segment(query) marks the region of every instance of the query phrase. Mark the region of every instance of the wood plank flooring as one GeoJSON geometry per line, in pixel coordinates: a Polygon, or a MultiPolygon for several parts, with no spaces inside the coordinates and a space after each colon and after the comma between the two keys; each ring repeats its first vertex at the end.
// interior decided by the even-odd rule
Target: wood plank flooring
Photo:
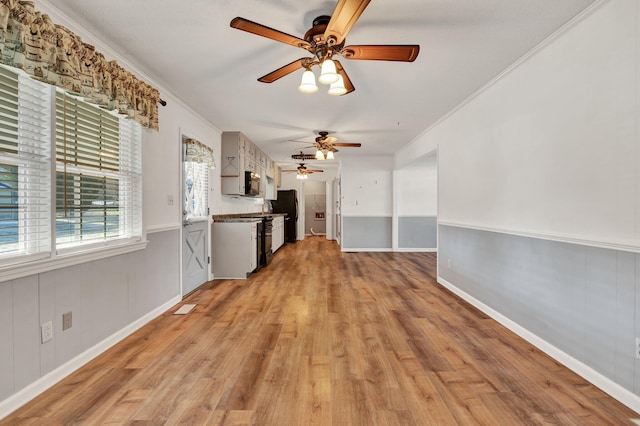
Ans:
{"type": "Polygon", "coordinates": [[[435,283],[436,255],[425,253],[341,253],[337,244],[318,236],[281,248],[270,265],[247,280],[217,280],[203,286],[183,301],[198,304],[188,315],[172,315],[183,303],[149,324],[8,417],[1,424],[59,424],[326,425],[516,425],[520,424],[597,425],[632,424],[630,419],[639,416],[435,283]]]}

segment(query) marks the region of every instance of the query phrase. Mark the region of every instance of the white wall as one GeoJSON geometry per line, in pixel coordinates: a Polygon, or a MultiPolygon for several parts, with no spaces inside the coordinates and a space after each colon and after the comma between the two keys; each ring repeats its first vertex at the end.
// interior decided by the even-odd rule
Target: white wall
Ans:
{"type": "Polygon", "coordinates": [[[393,156],[368,156],[342,159],[341,187],[342,195],[341,205],[342,209],[342,216],[392,216],[393,208],[393,156]]]}
{"type": "Polygon", "coordinates": [[[396,215],[401,216],[437,216],[437,166],[436,157],[434,153],[428,161],[420,161],[404,167],[396,171],[394,177],[395,181],[394,186],[394,191],[396,206],[396,215]]]}
{"type": "Polygon", "coordinates": [[[639,125],[640,109],[638,29],[638,2],[634,0],[602,2],[598,9],[564,31],[502,76],[487,88],[433,128],[399,158],[415,153],[419,144],[427,151],[439,145],[440,189],[440,222],[572,240],[595,242],[607,245],[640,247],[640,160],[639,125]]]}
{"type": "Polygon", "coordinates": [[[601,0],[435,125],[397,156],[395,165],[405,165],[410,158],[437,148],[439,181],[438,281],[535,345],[637,411],[640,410],[640,363],[632,351],[640,329],[640,272],[640,5],[636,0],[601,0]]]}

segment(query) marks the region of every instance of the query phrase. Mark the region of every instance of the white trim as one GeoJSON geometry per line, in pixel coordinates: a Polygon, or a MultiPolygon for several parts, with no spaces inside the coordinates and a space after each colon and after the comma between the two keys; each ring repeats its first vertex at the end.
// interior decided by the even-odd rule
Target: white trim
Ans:
{"type": "Polygon", "coordinates": [[[393,214],[359,214],[357,215],[342,215],[343,218],[393,218],[393,214]]]}
{"type": "Polygon", "coordinates": [[[393,251],[400,252],[432,252],[437,253],[437,248],[397,248],[393,251]]]}
{"type": "Polygon", "coordinates": [[[0,403],[0,419],[4,418],[14,411],[74,372],[78,369],[130,335],[152,320],[158,317],[177,304],[181,302],[182,297],[178,295],[105,339],[85,351],[14,394],[0,403]]]}
{"type": "Polygon", "coordinates": [[[341,247],[341,252],[392,252],[395,251],[391,248],[353,248],[341,247]]]}
{"type": "MultiPolygon", "coordinates": [[[[393,169],[399,169],[408,164],[406,160],[403,163],[398,160],[400,154],[409,148],[418,145],[418,149],[423,145],[422,139],[430,133],[434,129],[442,124],[449,118],[510,73],[566,33],[571,30],[584,19],[610,0],[598,0],[591,4],[571,19],[560,28],[551,34],[498,74],[429,126],[394,154],[393,169]]],[[[419,156],[426,155],[437,149],[437,146],[430,147],[429,145],[425,145],[426,151],[419,154],[419,156]]]]}
{"type": "Polygon", "coordinates": [[[620,241],[612,240],[608,241],[582,238],[570,235],[560,235],[548,234],[511,229],[503,229],[472,225],[458,223],[445,221],[438,221],[438,226],[441,225],[453,227],[505,234],[545,240],[593,247],[607,249],[636,253],[640,253],[640,243],[633,240],[625,241],[620,241]]]}
{"type": "Polygon", "coordinates": [[[174,230],[180,230],[182,226],[179,224],[165,224],[161,225],[156,225],[148,227],[146,231],[148,233],[155,233],[174,230]]]}
{"type": "Polygon", "coordinates": [[[106,248],[102,246],[97,249],[80,253],[76,252],[64,255],[58,255],[53,258],[37,261],[6,266],[1,268],[0,273],[0,282],[38,274],[53,270],[76,265],[109,257],[128,253],[146,248],[148,240],[112,246],[106,248]]]}
{"type": "Polygon", "coordinates": [[[566,353],[515,322],[467,293],[438,275],[437,282],[458,296],[495,320],[508,329],[525,340],[588,381],[625,405],[635,411],[640,413],[640,397],[582,362],[566,353]]]}

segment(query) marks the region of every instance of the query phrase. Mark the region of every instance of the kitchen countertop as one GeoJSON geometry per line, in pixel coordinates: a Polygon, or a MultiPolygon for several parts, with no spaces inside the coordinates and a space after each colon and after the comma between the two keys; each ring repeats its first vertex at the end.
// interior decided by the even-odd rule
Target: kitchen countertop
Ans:
{"type": "Polygon", "coordinates": [[[263,217],[268,217],[287,216],[287,213],[238,213],[236,214],[229,214],[213,215],[212,218],[214,222],[248,222],[261,221],[263,217]]]}

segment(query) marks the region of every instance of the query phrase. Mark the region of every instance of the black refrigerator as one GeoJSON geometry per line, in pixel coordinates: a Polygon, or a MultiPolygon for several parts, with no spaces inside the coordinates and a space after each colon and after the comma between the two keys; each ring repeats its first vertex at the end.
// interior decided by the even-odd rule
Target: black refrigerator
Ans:
{"type": "Polygon", "coordinates": [[[273,213],[286,213],[285,222],[285,242],[297,242],[297,230],[298,208],[297,191],[292,189],[293,190],[278,190],[277,200],[272,201],[272,207],[273,213]]]}

